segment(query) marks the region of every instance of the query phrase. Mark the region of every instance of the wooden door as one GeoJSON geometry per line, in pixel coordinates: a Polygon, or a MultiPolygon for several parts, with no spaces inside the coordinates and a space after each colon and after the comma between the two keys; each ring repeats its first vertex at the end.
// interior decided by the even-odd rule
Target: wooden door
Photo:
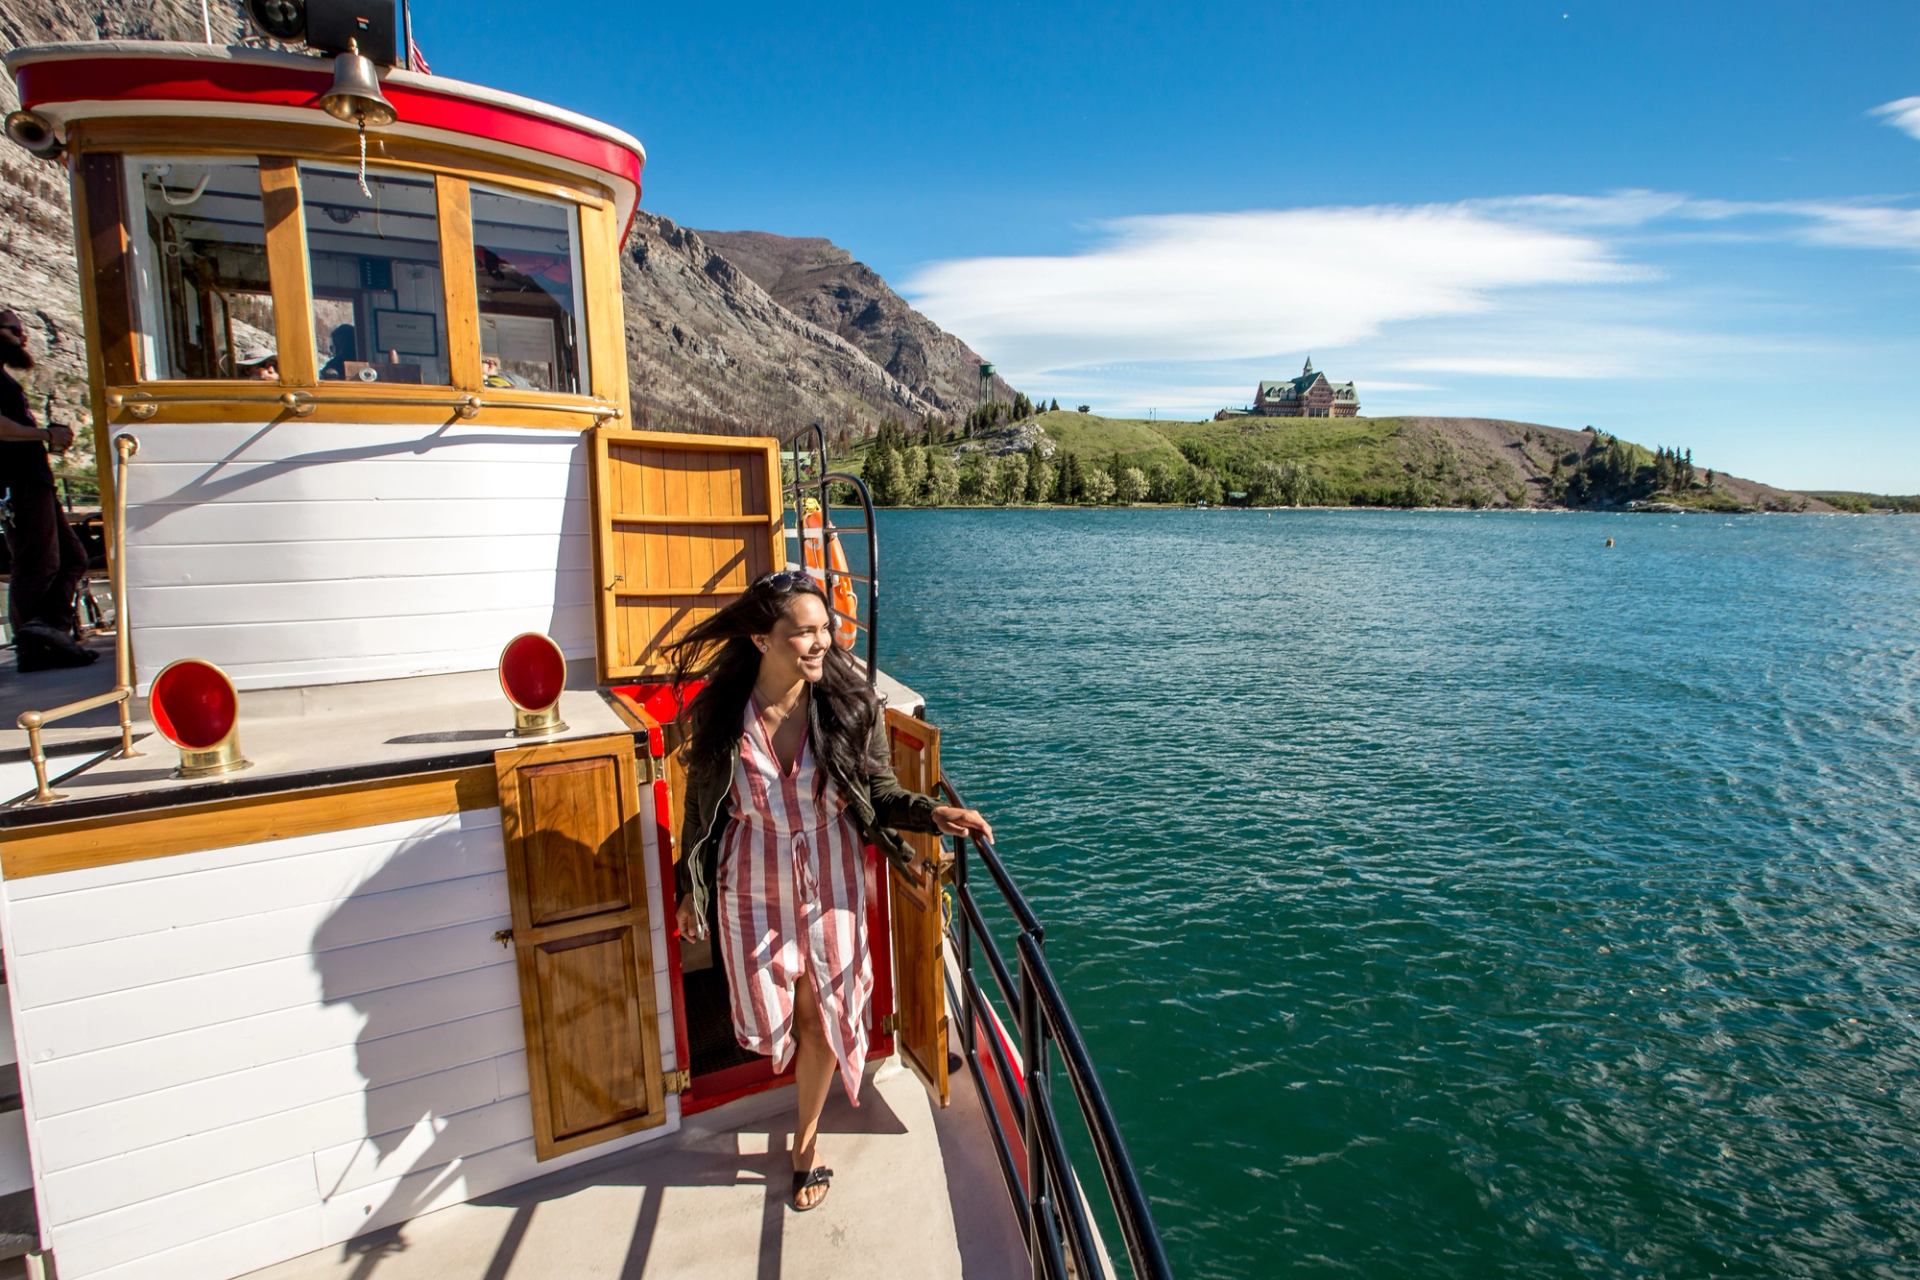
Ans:
{"type": "Polygon", "coordinates": [[[626,734],[501,751],[495,758],[528,1063],[537,1158],[543,1160],[665,1122],[645,861],[633,739],[626,734]]]}
{"type": "MultiPolygon", "coordinates": [[[[945,986],[941,875],[920,865],[943,866],[944,852],[938,836],[903,832],[903,838],[919,857],[911,873],[889,864],[891,935],[895,974],[896,1048],[944,1108],[948,1103],[948,1021],[945,986]]],[[[885,712],[894,769],[901,784],[911,790],[932,793],[939,778],[939,732],[934,726],[890,708],[885,712]]]]}
{"type": "Polygon", "coordinates": [[[729,602],[759,576],[786,567],[779,443],[770,437],[719,437],[600,428],[594,432],[595,558],[599,581],[600,674],[603,681],[665,675],[659,649],[729,602]]]}

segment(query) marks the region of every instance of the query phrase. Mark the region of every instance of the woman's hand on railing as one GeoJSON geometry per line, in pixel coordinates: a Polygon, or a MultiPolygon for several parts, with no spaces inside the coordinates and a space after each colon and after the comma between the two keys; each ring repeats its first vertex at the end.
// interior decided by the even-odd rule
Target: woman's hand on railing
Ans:
{"type": "Polygon", "coordinates": [[[958,837],[978,837],[990,841],[994,838],[991,826],[977,810],[950,805],[936,805],[932,811],[932,820],[942,834],[958,837]]]}

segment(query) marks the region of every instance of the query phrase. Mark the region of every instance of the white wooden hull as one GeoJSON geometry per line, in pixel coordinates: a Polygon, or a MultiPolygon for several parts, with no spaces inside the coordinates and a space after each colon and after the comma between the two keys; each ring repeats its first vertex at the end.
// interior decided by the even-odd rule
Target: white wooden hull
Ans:
{"type": "Polygon", "coordinates": [[[365,681],[493,667],[506,640],[529,629],[552,635],[569,658],[590,659],[596,651],[587,445],[574,431],[321,423],[294,421],[213,424],[141,433],[140,466],[129,470],[128,575],[139,692],[166,663],[191,656],[221,665],[240,690],[365,681]]]}
{"type": "MultiPolygon", "coordinates": [[[[64,1277],[228,1277],[674,1131],[677,1102],[665,1126],[536,1164],[519,995],[511,953],[492,937],[510,918],[498,811],[492,808],[41,876],[6,884],[6,947],[23,1061],[43,1228],[64,1277]]],[[[659,1043],[673,1043],[663,934],[653,936],[659,1043]]],[[[654,919],[666,919],[657,874],[648,875],[654,919]]]]}

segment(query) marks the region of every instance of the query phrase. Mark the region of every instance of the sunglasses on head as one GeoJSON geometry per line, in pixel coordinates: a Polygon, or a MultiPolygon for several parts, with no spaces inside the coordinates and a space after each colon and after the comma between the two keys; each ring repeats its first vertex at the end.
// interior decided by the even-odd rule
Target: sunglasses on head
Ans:
{"type": "Polygon", "coordinates": [[[805,571],[785,570],[764,575],[752,585],[757,589],[761,588],[778,592],[788,592],[804,590],[819,591],[818,583],[805,571]]]}

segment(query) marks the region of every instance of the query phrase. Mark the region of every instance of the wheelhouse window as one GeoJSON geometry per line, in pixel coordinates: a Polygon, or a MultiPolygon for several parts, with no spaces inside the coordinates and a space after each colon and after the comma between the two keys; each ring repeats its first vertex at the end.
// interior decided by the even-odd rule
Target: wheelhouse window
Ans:
{"type": "Polygon", "coordinates": [[[140,312],[140,369],[148,379],[252,379],[274,381],[278,378],[274,309],[266,253],[259,165],[250,160],[130,158],[132,266],[140,312]]]}
{"type": "Polygon", "coordinates": [[[582,394],[590,387],[581,310],[578,210],[570,204],[475,187],[470,192],[483,373],[486,385],[582,394]]]}
{"type": "Polygon", "coordinates": [[[356,169],[303,163],[299,167],[313,296],[314,329],[321,380],[451,385],[436,193],[433,178],[367,171],[365,194],[356,169]]]}

